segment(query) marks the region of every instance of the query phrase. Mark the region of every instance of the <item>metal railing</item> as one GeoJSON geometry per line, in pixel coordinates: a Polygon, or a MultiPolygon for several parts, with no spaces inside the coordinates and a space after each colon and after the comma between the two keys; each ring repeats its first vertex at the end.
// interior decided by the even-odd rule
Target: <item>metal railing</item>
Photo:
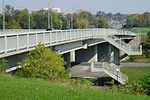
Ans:
{"type": "MultiPolygon", "coordinates": [[[[108,41],[111,41],[111,43],[114,43],[114,46],[117,42],[120,46],[121,44],[121,47],[125,49],[125,51],[130,53],[134,53],[139,54],[137,53],[142,54],[142,47],[138,44],[136,44],[132,45],[128,44],[122,40],[122,39],[117,37],[113,35],[107,35],[109,36],[104,35],[103,37],[108,41]]],[[[138,42],[138,41],[137,40],[137,42],[138,42]]]]}
{"type": "Polygon", "coordinates": [[[3,30],[0,30],[0,34],[8,34],[17,33],[28,32],[32,32],[45,31],[45,29],[29,29],[31,30],[27,29],[7,29],[3,30]]]}
{"type": "Polygon", "coordinates": [[[3,54],[7,54],[11,52],[17,51],[26,50],[30,48],[33,48],[40,43],[45,44],[47,46],[49,46],[61,44],[69,42],[82,40],[86,39],[90,39],[94,37],[100,36],[100,37],[104,35],[114,35],[123,34],[133,35],[133,33],[126,32],[121,30],[109,29],[74,29],[70,30],[56,30],[52,31],[34,30],[30,30],[30,33],[29,30],[5,30],[6,33],[0,34],[0,55],[3,54]]]}
{"type": "Polygon", "coordinates": [[[91,63],[91,72],[98,72],[102,71],[109,75],[110,76],[118,81],[123,84],[125,84],[125,80],[126,82],[128,80],[128,76],[124,74],[121,72],[120,73],[119,66],[114,65],[116,64],[105,62],[99,62],[97,63],[91,63]]]}

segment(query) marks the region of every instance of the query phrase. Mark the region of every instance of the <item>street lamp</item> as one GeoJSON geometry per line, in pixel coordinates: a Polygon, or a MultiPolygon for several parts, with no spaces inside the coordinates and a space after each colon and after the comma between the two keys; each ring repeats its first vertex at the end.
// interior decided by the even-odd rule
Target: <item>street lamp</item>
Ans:
{"type": "Polygon", "coordinates": [[[96,20],[97,20],[96,27],[98,28],[99,21],[98,23],[99,20],[99,17],[97,17],[96,20]]]}
{"type": "Polygon", "coordinates": [[[3,0],[3,4],[2,2],[3,6],[3,31],[5,31],[5,1],[3,0]]]}
{"type": "Polygon", "coordinates": [[[29,32],[30,30],[31,22],[30,17],[31,19],[30,12],[29,10],[29,18],[28,22],[29,21],[28,26],[29,32]]]}
{"type": "MultiPolygon", "coordinates": [[[[49,11],[50,5],[53,0],[50,0],[48,4],[48,28],[50,28],[50,12],[49,11]]],[[[53,28],[52,21],[52,13],[51,16],[51,28],[53,28]]]]}

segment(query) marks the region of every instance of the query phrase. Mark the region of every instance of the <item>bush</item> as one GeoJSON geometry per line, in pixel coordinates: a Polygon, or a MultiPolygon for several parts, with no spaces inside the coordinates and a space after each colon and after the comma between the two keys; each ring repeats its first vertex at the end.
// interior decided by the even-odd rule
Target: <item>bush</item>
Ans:
{"type": "Polygon", "coordinates": [[[30,52],[25,60],[20,63],[20,64],[22,67],[19,71],[18,69],[17,75],[25,77],[33,77],[37,78],[52,79],[57,79],[67,77],[68,73],[66,72],[64,67],[65,63],[64,59],[57,53],[50,50],[43,45],[41,44],[39,44],[35,49],[35,50],[30,52]]]}
{"type": "Polygon", "coordinates": [[[133,62],[134,62],[136,58],[136,56],[129,56],[129,59],[126,61],[133,62]]]}
{"type": "Polygon", "coordinates": [[[130,81],[124,85],[118,85],[112,84],[112,86],[110,88],[111,91],[116,92],[122,92],[127,94],[142,95],[150,95],[150,75],[148,76],[146,76],[137,81],[130,81]]]}
{"type": "Polygon", "coordinates": [[[71,85],[80,86],[90,86],[92,82],[88,79],[80,78],[76,78],[78,79],[71,79],[70,82],[71,85]]]}
{"type": "Polygon", "coordinates": [[[0,59],[0,73],[5,73],[6,69],[8,68],[8,64],[6,60],[4,59],[0,59]]]}

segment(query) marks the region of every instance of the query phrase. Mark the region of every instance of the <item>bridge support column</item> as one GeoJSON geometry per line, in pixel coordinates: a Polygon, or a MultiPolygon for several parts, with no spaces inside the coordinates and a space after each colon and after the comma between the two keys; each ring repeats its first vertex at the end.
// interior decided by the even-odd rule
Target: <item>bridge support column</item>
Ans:
{"type": "Polygon", "coordinates": [[[68,53],[63,54],[64,59],[66,62],[65,68],[66,66],[66,68],[71,67],[71,61],[70,52],[68,53]]]}
{"type": "Polygon", "coordinates": [[[110,62],[110,58],[112,57],[110,57],[111,53],[111,45],[108,43],[101,43],[103,44],[99,44],[98,47],[98,62],[110,62]]]}
{"type": "Polygon", "coordinates": [[[112,62],[117,65],[119,66],[120,64],[120,50],[117,48],[113,46],[112,47],[112,51],[110,52],[113,52],[113,61],[112,62]]]}
{"type": "Polygon", "coordinates": [[[97,62],[98,60],[98,54],[97,49],[97,45],[91,47],[89,47],[86,49],[81,49],[76,51],[75,54],[75,59],[76,63],[89,62],[89,63],[93,62],[97,62]]]}

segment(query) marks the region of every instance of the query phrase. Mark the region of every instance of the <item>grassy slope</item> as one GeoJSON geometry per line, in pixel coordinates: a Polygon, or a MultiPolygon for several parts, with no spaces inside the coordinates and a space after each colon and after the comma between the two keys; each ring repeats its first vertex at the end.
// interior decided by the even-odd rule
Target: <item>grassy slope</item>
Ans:
{"type": "Polygon", "coordinates": [[[150,67],[122,67],[121,69],[123,73],[125,73],[127,76],[128,74],[129,80],[137,80],[144,77],[145,76],[150,75],[150,67]]]}
{"type": "Polygon", "coordinates": [[[148,97],[144,97],[127,95],[119,93],[114,93],[106,91],[104,91],[96,89],[89,88],[77,87],[69,86],[64,84],[58,83],[49,82],[41,80],[22,79],[5,76],[0,76],[0,100],[135,100],[133,99],[140,100],[150,100],[150,98],[148,97]]]}

